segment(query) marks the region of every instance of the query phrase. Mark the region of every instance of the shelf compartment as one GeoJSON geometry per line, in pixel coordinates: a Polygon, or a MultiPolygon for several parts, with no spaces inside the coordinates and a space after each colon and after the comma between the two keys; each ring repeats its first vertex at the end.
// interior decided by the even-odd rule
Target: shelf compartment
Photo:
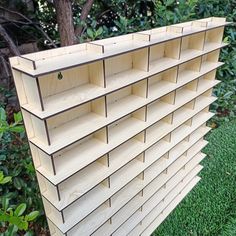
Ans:
{"type": "Polygon", "coordinates": [[[135,51],[116,56],[105,59],[105,76],[106,84],[108,87],[117,82],[122,83],[122,79],[123,80],[127,79],[127,77],[123,75],[127,73],[130,75],[134,74],[132,73],[139,74],[136,72],[141,72],[141,75],[143,71],[147,72],[148,70],[148,48],[143,48],[145,49],[135,50],[135,51]]]}
{"type": "Polygon", "coordinates": [[[145,129],[146,125],[145,120],[146,122],[146,107],[144,107],[115,122],[108,126],[108,140],[109,144],[118,143],[116,142],[121,143],[128,137],[132,137],[141,131],[145,129]]]}
{"type": "Polygon", "coordinates": [[[98,96],[101,96],[104,91],[105,83],[104,73],[103,68],[103,61],[99,61],[93,63],[84,65],[63,71],[62,71],[39,77],[39,84],[40,92],[42,97],[42,101],[45,112],[50,110],[50,114],[51,113],[55,114],[76,106],[98,96]]]}
{"type": "Polygon", "coordinates": [[[167,115],[173,110],[175,102],[175,91],[172,92],[162,97],[151,103],[147,106],[147,120],[148,122],[157,121],[167,115]]]}
{"type": "Polygon", "coordinates": [[[153,125],[147,128],[146,131],[146,139],[147,143],[151,143],[152,142],[159,137],[161,138],[166,132],[172,128],[173,113],[163,118],[159,121],[153,125]]]}
{"type": "Polygon", "coordinates": [[[216,74],[216,70],[214,70],[210,72],[199,78],[198,85],[198,90],[201,91],[203,90],[207,82],[210,81],[210,82],[215,80],[216,74]]]}
{"type": "Polygon", "coordinates": [[[212,43],[216,43],[221,44],[221,43],[223,39],[224,29],[223,25],[222,27],[214,28],[216,29],[211,29],[206,31],[205,44],[212,43]]]}
{"type": "Polygon", "coordinates": [[[109,153],[109,164],[111,168],[117,167],[115,168],[118,169],[122,166],[123,166],[136,157],[145,149],[145,143],[144,145],[145,137],[145,133],[144,131],[134,137],[123,144],[119,146],[110,152],[109,153]]]}
{"type": "Polygon", "coordinates": [[[202,63],[210,62],[214,62],[214,63],[218,62],[220,51],[220,49],[216,50],[213,50],[215,51],[206,54],[202,56],[202,63]]]}
{"type": "Polygon", "coordinates": [[[205,32],[201,32],[199,33],[193,34],[186,36],[183,37],[181,43],[181,48],[180,59],[182,59],[187,58],[190,54],[193,57],[198,56],[196,55],[200,54],[198,53],[203,51],[204,47],[205,32]]]}
{"type": "Polygon", "coordinates": [[[175,67],[168,70],[148,78],[148,98],[152,99],[156,99],[155,98],[165,94],[168,93],[176,88],[177,72],[177,67],[175,67]]]}
{"type": "Polygon", "coordinates": [[[150,46],[150,53],[149,57],[150,71],[156,71],[160,70],[164,71],[164,70],[173,66],[175,66],[175,63],[179,60],[180,54],[180,44],[181,40],[179,38],[177,39],[171,40],[166,42],[150,46]]]}
{"type": "Polygon", "coordinates": [[[23,110],[23,116],[27,118],[26,129],[31,130],[32,134],[29,135],[29,140],[37,146],[43,146],[52,145],[51,149],[59,150],[79,140],[92,133],[98,129],[103,127],[106,122],[106,114],[105,97],[97,99],[60,114],[46,120],[41,120],[34,116],[23,110]],[[95,124],[96,122],[96,126],[90,124],[95,124]]]}
{"type": "Polygon", "coordinates": [[[178,68],[178,75],[177,82],[182,84],[186,81],[189,81],[189,78],[194,77],[200,76],[199,71],[200,73],[201,63],[201,57],[197,57],[197,58],[184,63],[179,65],[178,68]]]}
{"type": "Polygon", "coordinates": [[[142,81],[114,92],[106,96],[107,104],[107,112],[108,118],[112,119],[112,118],[117,116],[118,113],[120,117],[127,115],[127,114],[132,112],[146,104],[147,92],[147,80],[142,81]]]}

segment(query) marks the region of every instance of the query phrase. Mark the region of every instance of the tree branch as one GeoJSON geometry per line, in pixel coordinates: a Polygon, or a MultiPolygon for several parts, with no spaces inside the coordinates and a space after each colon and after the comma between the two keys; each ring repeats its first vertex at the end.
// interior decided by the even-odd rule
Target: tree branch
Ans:
{"type": "MultiPolygon", "coordinates": [[[[80,21],[85,21],[91,9],[94,2],[94,0],[87,0],[87,1],[83,7],[81,12],[80,21]]],[[[77,36],[81,36],[81,34],[83,30],[83,26],[81,25],[80,25],[76,27],[75,30],[75,35],[77,36]]]]}
{"type": "Polygon", "coordinates": [[[18,56],[20,55],[20,53],[17,47],[11,38],[6,31],[4,27],[0,24],[0,35],[4,40],[8,46],[10,51],[13,55],[18,56]]]}
{"type": "Polygon", "coordinates": [[[34,22],[30,19],[24,15],[18,12],[11,10],[8,9],[3,7],[0,7],[0,10],[2,10],[7,12],[11,14],[17,15],[19,16],[28,22],[28,23],[33,25],[37,30],[41,32],[41,33],[51,44],[55,49],[57,47],[55,43],[53,41],[47,34],[38,24],[34,22]]]}

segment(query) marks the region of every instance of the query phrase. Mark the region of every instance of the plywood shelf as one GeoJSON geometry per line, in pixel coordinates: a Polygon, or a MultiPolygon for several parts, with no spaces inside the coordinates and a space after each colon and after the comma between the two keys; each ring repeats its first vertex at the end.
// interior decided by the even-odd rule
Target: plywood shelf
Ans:
{"type": "Polygon", "coordinates": [[[216,100],[212,95],[213,87],[219,83],[215,78],[217,68],[224,64],[218,61],[221,48],[228,45],[222,42],[225,25],[231,24],[218,16],[202,19],[90,42],[16,57],[10,59],[12,70],[29,143],[51,235],[56,236],[88,236],[149,235],[167,216],[196,184],[199,180],[198,174],[202,167],[199,163],[205,156],[200,150],[208,144],[203,137],[210,129],[205,124],[214,114],[208,111],[210,104],[216,100]]]}

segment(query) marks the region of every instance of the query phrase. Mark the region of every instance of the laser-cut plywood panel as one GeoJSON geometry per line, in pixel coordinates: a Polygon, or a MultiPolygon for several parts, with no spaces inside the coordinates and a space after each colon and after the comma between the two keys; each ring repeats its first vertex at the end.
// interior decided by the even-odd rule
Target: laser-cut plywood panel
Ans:
{"type": "Polygon", "coordinates": [[[226,45],[222,40],[224,28],[227,23],[224,18],[214,17],[150,30],[73,46],[50,50],[11,58],[11,65],[24,120],[51,235],[81,236],[90,235],[99,236],[150,235],[155,229],[199,181],[198,173],[203,167],[199,164],[205,156],[200,150],[208,144],[202,137],[211,129],[206,126],[206,121],[214,115],[209,110],[209,105],[217,99],[212,96],[212,88],[220,82],[215,79],[216,69],[224,63],[218,61],[220,49],[226,45]]]}

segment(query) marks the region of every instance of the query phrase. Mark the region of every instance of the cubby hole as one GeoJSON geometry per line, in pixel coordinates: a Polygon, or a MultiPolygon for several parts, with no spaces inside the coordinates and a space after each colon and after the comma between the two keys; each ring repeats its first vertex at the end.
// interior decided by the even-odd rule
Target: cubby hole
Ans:
{"type": "Polygon", "coordinates": [[[191,100],[191,101],[185,104],[176,110],[174,111],[173,116],[173,125],[177,125],[181,123],[183,120],[188,119],[188,117],[192,114],[193,114],[195,106],[195,100],[191,100]]]}
{"type": "Polygon", "coordinates": [[[153,102],[147,106],[147,121],[150,122],[157,121],[162,118],[164,117],[173,111],[175,102],[175,91],[172,92],[164,96],[153,102]]]}
{"type": "Polygon", "coordinates": [[[198,87],[198,91],[203,91],[204,89],[205,88],[214,82],[216,74],[216,70],[214,70],[206,74],[199,78],[198,87]]]}
{"type": "Polygon", "coordinates": [[[198,57],[198,58],[191,60],[185,63],[179,65],[178,68],[178,76],[177,80],[178,84],[187,84],[185,83],[189,82],[195,78],[197,78],[199,75],[201,64],[201,57],[198,57]]]}
{"type": "Polygon", "coordinates": [[[116,56],[111,57],[107,59],[105,59],[105,74],[106,86],[109,88],[115,88],[125,86],[132,83],[137,82],[139,77],[145,76],[145,75],[148,70],[148,48],[143,48],[145,49],[136,50],[131,52],[116,56]]]}
{"type": "MultiPolygon", "coordinates": [[[[145,179],[150,180],[154,179],[154,177],[159,175],[160,174],[166,169],[168,157],[168,153],[163,154],[163,155],[158,157],[159,158],[153,159],[153,157],[149,160],[149,157],[148,157],[150,154],[152,155],[155,153],[153,153],[151,154],[152,149],[148,149],[145,154],[146,160],[154,162],[153,161],[155,162],[151,165],[144,171],[145,179]]],[[[158,156],[154,156],[156,157],[158,156]]],[[[153,150],[154,152],[154,149],[153,150]]],[[[145,191],[144,192],[145,194],[145,191]]]]}
{"type": "Polygon", "coordinates": [[[200,109],[207,105],[208,105],[214,101],[215,99],[216,98],[212,97],[212,93],[213,89],[212,88],[203,93],[195,99],[196,103],[195,101],[195,109],[200,109]]]}
{"type": "Polygon", "coordinates": [[[144,162],[139,160],[143,160],[144,156],[143,158],[144,153],[142,153],[140,154],[117,171],[113,174],[110,177],[111,188],[115,188],[114,187],[118,188],[118,189],[126,184],[131,180],[136,177],[140,178],[142,181],[142,172],[144,168],[144,162]],[[119,188],[117,187],[120,186],[119,188]]]}
{"type": "Polygon", "coordinates": [[[224,27],[217,27],[219,28],[211,29],[206,31],[206,35],[205,39],[204,50],[210,50],[212,48],[214,49],[216,47],[220,45],[221,45],[223,37],[224,31],[224,27]]]}
{"type": "Polygon", "coordinates": [[[212,52],[206,54],[202,56],[202,64],[206,64],[210,65],[214,63],[214,66],[218,61],[220,52],[219,48],[218,50],[216,50],[212,52]]]}
{"type": "Polygon", "coordinates": [[[151,146],[151,147],[146,150],[145,155],[145,161],[149,163],[153,163],[153,162],[158,160],[161,156],[165,154],[168,149],[169,146],[171,141],[171,135],[170,133],[166,135],[161,139],[151,146]]]}
{"type": "Polygon", "coordinates": [[[190,57],[194,57],[194,56],[199,54],[199,52],[203,51],[205,35],[205,32],[199,32],[201,33],[197,33],[186,36],[183,37],[181,43],[181,54],[180,59],[186,59],[190,57]]]}
{"type": "Polygon", "coordinates": [[[162,71],[168,68],[173,67],[177,63],[180,56],[180,41],[181,41],[178,37],[178,39],[171,40],[151,46],[150,47],[150,55],[149,57],[150,71],[155,72],[162,71]]]}
{"type": "Polygon", "coordinates": [[[145,125],[146,117],[146,106],[122,118],[108,126],[108,140],[109,144],[112,144],[121,143],[127,139],[127,137],[132,137],[145,128],[146,124],[145,125]]]}
{"type": "Polygon", "coordinates": [[[132,112],[139,108],[140,106],[145,105],[147,96],[147,80],[146,80],[139,82],[121,89],[109,94],[106,96],[107,106],[107,110],[108,118],[110,119],[114,119],[119,113],[119,117],[121,117],[127,115],[127,114],[132,112]]]}
{"type": "Polygon", "coordinates": [[[157,98],[167,93],[168,93],[174,89],[175,89],[176,85],[177,75],[177,67],[174,67],[170,69],[161,73],[155,75],[149,78],[148,79],[148,98],[153,99],[157,98]]]}
{"type": "Polygon", "coordinates": [[[86,136],[100,128],[105,124],[106,111],[105,96],[100,98],[92,101],[65,112],[56,116],[52,117],[47,120],[47,124],[49,136],[50,141],[52,145],[54,144],[60,146],[65,146],[86,136]]]}
{"type": "Polygon", "coordinates": [[[107,139],[107,132],[106,127],[95,132],[84,138],[72,145],[54,154],[53,153],[53,158],[56,174],[55,179],[59,182],[75,173],[76,171],[81,169],[85,167],[96,160],[99,156],[102,157],[106,149],[107,139]]]}
{"type": "Polygon", "coordinates": [[[127,141],[116,148],[110,152],[109,153],[109,163],[111,168],[117,169],[123,166],[135,158],[142,152],[145,147],[144,143],[145,141],[145,131],[144,131],[140,133],[127,141]]]}
{"type": "Polygon", "coordinates": [[[176,94],[175,103],[180,106],[183,105],[190,99],[195,96],[197,89],[198,80],[193,80],[180,88],[176,90],[176,94]]]}
{"type": "Polygon", "coordinates": [[[86,193],[94,187],[105,179],[109,174],[109,168],[108,155],[104,155],[95,161],[76,173],[66,180],[59,184],[58,189],[59,187],[60,196],[64,206],[68,205],[86,193]]]}
{"type": "Polygon", "coordinates": [[[186,121],[175,129],[176,130],[173,130],[171,134],[171,138],[172,142],[174,142],[178,141],[179,137],[181,137],[185,135],[185,134],[189,132],[192,124],[192,120],[190,117],[190,119],[186,121]]]}
{"type": "Polygon", "coordinates": [[[152,143],[154,141],[158,141],[156,140],[160,138],[164,136],[163,135],[167,134],[170,129],[172,128],[173,114],[170,114],[168,115],[157,122],[153,125],[146,129],[146,142],[148,143],[152,143]]]}
{"type": "Polygon", "coordinates": [[[188,135],[188,127],[186,126],[187,129],[184,131],[186,132],[182,131],[181,130],[182,136],[178,137],[177,139],[173,140],[176,144],[177,143],[171,150],[170,148],[169,155],[169,159],[173,161],[175,161],[177,159],[188,149],[189,145],[189,139],[187,133],[188,135]],[[179,141],[180,140],[182,141],[179,141]]]}

